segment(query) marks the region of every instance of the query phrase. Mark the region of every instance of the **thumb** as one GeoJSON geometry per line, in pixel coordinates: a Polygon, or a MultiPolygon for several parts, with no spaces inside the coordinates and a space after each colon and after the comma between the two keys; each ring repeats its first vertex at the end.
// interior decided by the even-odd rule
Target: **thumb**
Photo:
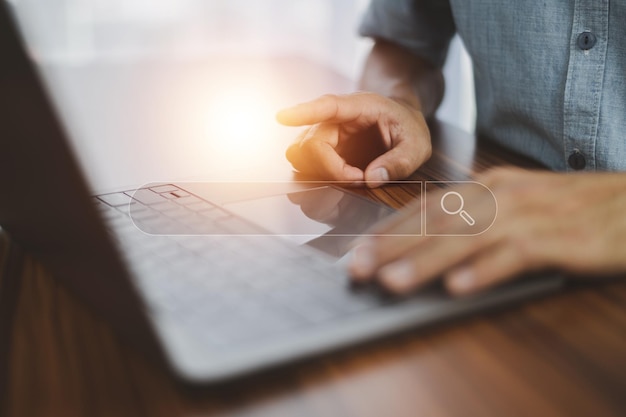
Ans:
{"type": "Polygon", "coordinates": [[[431,147],[429,142],[423,143],[404,141],[371,162],[367,167],[365,171],[365,181],[368,187],[373,188],[378,187],[389,181],[404,179],[411,175],[424,162],[431,156],[431,147]]]}

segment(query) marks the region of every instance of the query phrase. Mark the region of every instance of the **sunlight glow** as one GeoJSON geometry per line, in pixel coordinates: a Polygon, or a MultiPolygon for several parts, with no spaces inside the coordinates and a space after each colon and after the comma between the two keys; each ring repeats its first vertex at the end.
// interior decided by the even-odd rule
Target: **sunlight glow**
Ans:
{"type": "Polygon", "coordinates": [[[222,162],[229,162],[238,165],[245,164],[266,155],[271,145],[268,136],[275,125],[274,113],[276,107],[271,105],[268,96],[258,89],[250,88],[238,88],[236,89],[227,89],[222,93],[213,95],[209,104],[206,119],[206,133],[214,156],[227,159],[222,162]]]}

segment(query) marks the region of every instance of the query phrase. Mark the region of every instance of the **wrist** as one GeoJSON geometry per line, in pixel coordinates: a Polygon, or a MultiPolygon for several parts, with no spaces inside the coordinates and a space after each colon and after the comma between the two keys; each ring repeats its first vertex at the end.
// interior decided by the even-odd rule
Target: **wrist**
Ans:
{"type": "Polygon", "coordinates": [[[413,96],[388,96],[389,99],[398,104],[408,111],[416,118],[424,121],[427,117],[423,112],[421,103],[417,97],[413,96]]]}
{"type": "Polygon", "coordinates": [[[416,96],[411,94],[412,95],[389,95],[388,98],[410,109],[415,111],[422,112],[422,105],[420,101],[416,96]]]}

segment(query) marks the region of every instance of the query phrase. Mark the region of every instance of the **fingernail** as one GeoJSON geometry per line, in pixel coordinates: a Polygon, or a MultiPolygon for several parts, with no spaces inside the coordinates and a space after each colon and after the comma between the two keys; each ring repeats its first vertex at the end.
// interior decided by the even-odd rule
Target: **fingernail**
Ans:
{"type": "Polygon", "coordinates": [[[385,182],[389,181],[389,174],[386,168],[382,167],[381,168],[375,169],[371,174],[369,180],[368,178],[368,182],[385,182]]]}
{"type": "Polygon", "coordinates": [[[388,265],[387,265],[380,270],[379,274],[383,282],[397,289],[404,289],[411,286],[413,282],[415,282],[417,275],[413,265],[414,264],[407,260],[401,260],[388,265]]]}
{"type": "Polygon", "coordinates": [[[475,275],[471,267],[462,267],[452,272],[449,279],[449,284],[453,291],[462,292],[466,292],[472,289],[475,285],[475,275]]]}
{"type": "Polygon", "coordinates": [[[375,266],[375,261],[374,248],[372,244],[368,242],[365,242],[355,247],[352,251],[351,260],[349,266],[349,270],[352,276],[356,278],[363,278],[368,277],[373,274],[375,266]]]}

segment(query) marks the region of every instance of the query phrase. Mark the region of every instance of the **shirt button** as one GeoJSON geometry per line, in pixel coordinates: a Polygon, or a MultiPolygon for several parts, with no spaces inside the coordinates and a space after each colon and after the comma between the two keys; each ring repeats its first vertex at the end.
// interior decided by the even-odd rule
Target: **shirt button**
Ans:
{"type": "Polygon", "coordinates": [[[577,44],[580,49],[584,50],[588,50],[594,47],[596,43],[597,39],[595,35],[591,32],[589,31],[585,31],[580,34],[579,35],[577,39],[577,44]]]}
{"type": "Polygon", "coordinates": [[[585,168],[586,164],[586,160],[583,154],[577,149],[576,149],[569,155],[568,162],[569,165],[572,169],[577,170],[581,170],[585,168]]]}

